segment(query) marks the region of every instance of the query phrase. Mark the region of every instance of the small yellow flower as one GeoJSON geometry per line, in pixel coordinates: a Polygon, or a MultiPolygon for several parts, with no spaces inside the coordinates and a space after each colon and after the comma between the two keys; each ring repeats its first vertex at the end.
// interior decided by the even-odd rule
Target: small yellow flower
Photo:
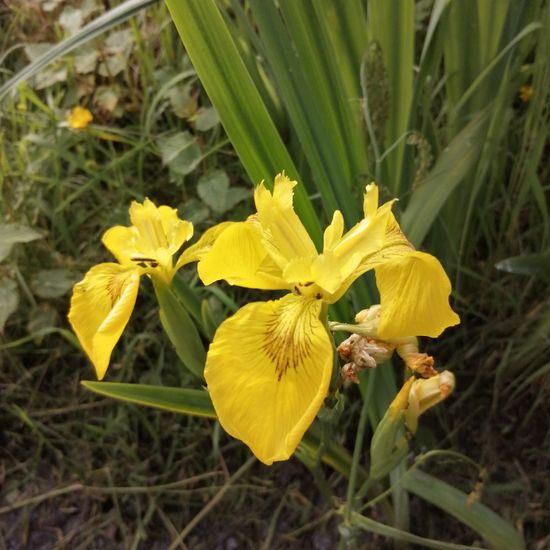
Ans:
{"type": "Polygon", "coordinates": [[[67,120],[70,127],[74,129],[83,129],[87,127],[89,123],[93,121],[93,116],[91,112],[87,109],[83,107],[78,106],[73,108],[67,117],[67,120]]]}
{"type": "Polygon", "coordinates": [[[519,94],[520,98],[523,102],[528,103],[531,99],[534,93],[534,88],[530,85],[524,85],[520,87],[520,89],[519,94]]]}
{"type": "Polygon", "coordinates": [[[143,203],[132,202],[129,211],[132,226],[118,226],[111,228],[103,235],[102,242],[116,258],[118,263],[101,263],[91,268],[82,280],[74,286],[68,319],[81,344],[94,366],[98,379],[102,379],[106,373],[112,351],[127,324],[135,304],[141,275],[157,278],[165,284],[170,283],[177,269],[190,262],[198,260],[201,254],[211,241],[218,228],[207,231],[197,243],[183,251],[174,267],[173,256],[193,234],[193,226],[191,222],[179,219],[176,210],[165,206],[156,207],[147,197],[143,203]]]}
{"type": "Polygon", "coordinates": [[[342,214],[337,210],[324,234],[323,252],[319,253],[293,208],[293,188],[297,183],[280,174],[276,177],[272,194],[262,183],[255,190],[256,214],[244,222],[227,224],[198,264],[199,275],[206,285],[225,278],[230,284],[267,290],[287,290],[287,294],[278,300],[249,303],[219,326],[207,356],[205,376],[210,394],[220,422],[227,432],[246,443],[260,460],[267,464],[289,458],[316,415],[327,393],[333,365],[333,346],[326,327],[326,305],[337,302],[359,276],[375,268],[381,303],[380,339],[410,334],[437,336],[447,327],[459,323],[458,317],[449,307],[450,282],[438,261],[430,255],[415,251],[403,235],[391,211],[392,201],[378,207],[378,187],[373,184],[367,186],[364,198],[364,218],[345,234],[342,214]]]}

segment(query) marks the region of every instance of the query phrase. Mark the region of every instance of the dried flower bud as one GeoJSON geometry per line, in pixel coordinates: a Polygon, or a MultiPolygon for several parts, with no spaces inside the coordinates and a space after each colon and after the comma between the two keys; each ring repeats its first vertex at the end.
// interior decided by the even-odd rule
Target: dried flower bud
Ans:
{"type": "Polygon", "coordinates": [[[337,350],[341,358],[349,361],[342,369],[342,377],[357,383],[359,382],[358,373],[363,371],[368,368],[375,368],[377,365],[386,361],[391,357],[394,349],[393,345],[378,341],[355,334],[353,334],[339,345],[337,350]]]}
{"type": "Polygon", "coordinates": [[[345,381],[347,380],[359,385],[359,380],[356,369],[354,363],[347,363],[342,367],[341,372],[342,379],[345,381]]]}
{"type": "Polygon", "coordinates": [[[437,375],[438,373],[434,368],[434,358],[425,353],[420,353],[418,347],[418,340],[415,338],[411,338],[409,342],[397,346],[397,352],[402,358],[409,369],[425,378],[429,378],[437,375]]]}

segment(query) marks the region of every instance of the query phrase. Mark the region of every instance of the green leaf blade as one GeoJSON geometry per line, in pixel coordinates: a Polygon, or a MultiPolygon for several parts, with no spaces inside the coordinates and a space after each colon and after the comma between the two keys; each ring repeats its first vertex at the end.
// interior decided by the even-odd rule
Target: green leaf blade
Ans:
{"type": "Polygon", "coordinates": [[[209,396],[207,392],[203,390],[138,384],[89,381],[82,381],[81,384],[87,389],[103,396],[119,400],[187,415],[216,419],[216,415],[209,396]]]}

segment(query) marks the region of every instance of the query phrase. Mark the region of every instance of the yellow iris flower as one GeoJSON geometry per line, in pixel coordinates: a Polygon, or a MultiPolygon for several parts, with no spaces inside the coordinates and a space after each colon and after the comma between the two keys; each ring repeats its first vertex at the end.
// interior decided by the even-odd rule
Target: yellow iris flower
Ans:
{"type": "Polygon", "coordinates": [[[179,219],[176,210],[166,206],[156,207],[147,197],[143,203],[132,202],[129,211],[132,226],[118,226],[111,228],[103,236],[102,241],[119,263],[101,263],[91,268],[82,280],[74,286],[68,319],[81,344],[94,366],[98,379],[102,379],[106,372],[112,351],[127,324],[135,304],[141,276],[145,274],[163,284],[169,284],[178,268],[198,259],[205,245],[222,227],[207,231],[197,243],[183,251],[175,265],[172,257],[193,234],[193,226],[191,222],[179,219]]]}
{"type": "Polygon", "coordinates": [[[249,303],[220,325],[207,355],[205,378],[219,420],[227,432],[247,444],[258,458],[266,464],[288,459],[317,414],[327,393],[332,372],[334,348],[326,326],[326,305],[336,302],[360,275],[374,268],[381,297],[381,317],[378,334],[381,339],[413,335],[437,336],[447,327],[458,323],[459,319],[449,306],[450,283],[440,263],[430,255],[415,251],[402,233],[391,211],[392,201],[378,207],[378,190],[375,184],[367,185],[364,197],[364,218],[345,234],[342,214],[337,210],[324,233],[323,253],[319,253],[293,208],[293,188],[297,183],[280,174],[275,178],[273,194],[262,183],[257,187],[254,196],[257,213],[244,222],[227,223],[198,264],[201,280],[207,285],[222,279],[234,285],[267,290],[288,290],[288,294],[277,300],[249,303]]]}

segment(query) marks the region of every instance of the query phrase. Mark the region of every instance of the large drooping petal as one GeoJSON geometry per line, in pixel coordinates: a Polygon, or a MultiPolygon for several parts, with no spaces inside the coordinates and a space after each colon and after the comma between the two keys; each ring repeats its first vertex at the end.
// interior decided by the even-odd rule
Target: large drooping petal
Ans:
{"type": "Polygon", "coordinates": [[[272,193],[261,183],[255,190],[254,196],[258,219],[263,230],[262,236],[266,247],[276,263],[283,270],[288,262],[300,257],[311,257],[318,255],[315,246],[293,207],[293,189],[297,182],[291,180],[283,173],[276,176],[272,193]]]}
{"type": "Polygon", "coordinates": [[[381,317],[378,333],[379,337],[384,340],[408,336],[423,336],[438,337],[445,328],[458,324],[461,320],[448,304],[451,291],[451,284],[442,266],[436,258],[426,253],[415,251],[410,253],[396,256],[392,259],[382,263],[375,268],[376,280],[381,300],[381,317]]]}
{"type": "Polygon", "coordinates": [[[74,288],[68,317],[72,327],[85,351],[94,365],[98,379],[102,380],[107,369],[112,351],[127,324],[134,307],[139,287],[140,269],[130,268],[114,263],[103,263],[93,267],[88,271],[83,280],[76,284],[74,288]]]}
{"type": "Polygon", "coordinates": [[[222,426],[230,434],[246,443],[260,460],[266,464],[290,458],[307,428],[313,421],[327,393],[332,369],[333,354],[332,345],[323,323],[318,319],[322,302],[289,294],[277,301],[249,303],[220,326],[210,347],[207,358],[205,376],[213,403],[222,426]]]}
{"type": "Polygon", "coordinates": [[[198,274],[205,285],[224,279],[231,284],[249,288],[268,289],[286,289],[288,285],[281,277],[281,271],[268,254],[263,244],[261,231],[257,224],[250,221],[233,224],[218,235],[208,252],[203,255],[198,265],[198,274]]]}

